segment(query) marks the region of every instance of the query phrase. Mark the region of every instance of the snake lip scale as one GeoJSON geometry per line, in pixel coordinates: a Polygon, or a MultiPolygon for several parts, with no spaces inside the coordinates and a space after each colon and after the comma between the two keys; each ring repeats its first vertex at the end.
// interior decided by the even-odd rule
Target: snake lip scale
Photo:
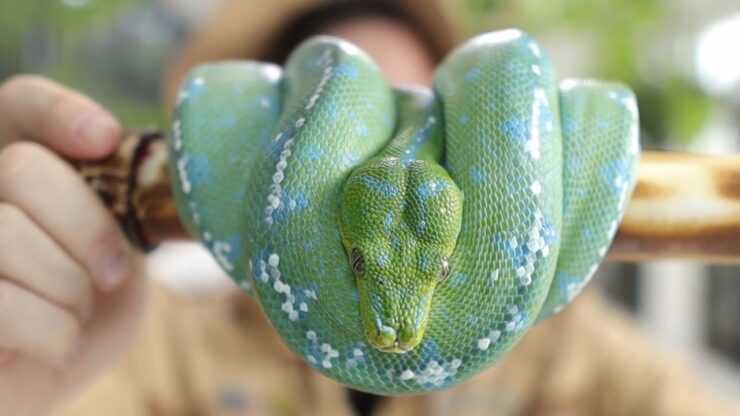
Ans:
{"type": "Polygon", "coordinates": [[[558,83],[548,57],[533,38],[518,30],[511,29],[479,35],[454,50],[437,69],[432,88],[389,88],[377,66],[360,49],[343,40],[324,36],[308,39],[293,52],[284,67],[251,61],[218,62],[194,68],[180,89],[172,128],[169,165],[178,212],[189,233],[202,242],[219,264],[246,292],[257,298],[269,320],[288,346],[310,366],[354,389],[388,395],[415,394],[448,388],[488,368],[506,354],[536,322],[542,321],[567,305],[593,276],[615,234],[634,185],[639,151],[638,110],[633,92],[621,84],[596,80],[566,80],[558,83]]]}

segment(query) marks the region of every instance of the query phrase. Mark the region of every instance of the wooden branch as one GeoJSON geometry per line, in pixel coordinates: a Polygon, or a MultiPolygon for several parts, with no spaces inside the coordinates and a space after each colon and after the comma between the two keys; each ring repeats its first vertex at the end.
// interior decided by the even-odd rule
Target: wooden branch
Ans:
{"type": "MultiPolygon", "coordinates": [[[[740,263],[740,155],[712,156],[667,152],[643,152],[638,170],[638,183],[614,242],[606,257],[613,261],[638,261],[673,258],[698,260],[713,263],[740,263]]],[[[132,132],[127,135],[115,155],[99,162],[76,164],[79,170],[115,215],[134,244],[146,250],[165,240],[189,238],[178,218],[170,187],[170,179],[167,167],[167,146],[161,132],[132,132]]]]}

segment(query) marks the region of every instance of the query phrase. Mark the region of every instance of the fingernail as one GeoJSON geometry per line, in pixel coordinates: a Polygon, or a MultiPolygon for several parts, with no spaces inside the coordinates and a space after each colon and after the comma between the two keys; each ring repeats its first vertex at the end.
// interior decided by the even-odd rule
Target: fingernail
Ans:
{"type": "Polygon", "coordinates": [[[75,124],[75,133],[89,145],[103,147],[107,145],[107,141],[115,134],[118,128],[116,122],[107,116],[97,112],[88,112],[79,117],[75,124]]]}
{"type": "Polygon", "coordinates": [[[98,278],[104,289],[109,290],[115,288],[127,278],[131,269],[131,259],[130,250],[124,247],[120,247],[114,250],[105,257],[100,260],[98,278]]]}

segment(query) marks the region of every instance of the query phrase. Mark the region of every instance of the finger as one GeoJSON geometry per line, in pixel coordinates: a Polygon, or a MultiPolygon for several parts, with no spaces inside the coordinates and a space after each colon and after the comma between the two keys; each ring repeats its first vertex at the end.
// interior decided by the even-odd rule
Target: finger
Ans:
{"type": "Polygon", "coordinates": [[[0,202],[0,274],[65,308],[75,312],[82,320],[86,321],[92,306],[92,284],[85,270],[77,263],[19,209],[9,204],[0,202]]]}
{"type": "Polygon", "coordinates": [[[84,159],[93,159],[102,157],[110,153],[118,143],[121,133],[119,124],[110,113],[88,98],[74,91],[41,77],[29,75],[21,75],[10,78],[0,86],[0,140],[32,140],[43,144],[65,156],[84,159]]]}
{"type": "Polygon", "coordinates": [[[10,361],[12,357],[12,352],[6,349],[0,348],[0,368],[10,361]]]}
{"type": "Polygon", "coordinates": [[[43,147],[29,142],[19,142],[6,146],[0,153],[0,200],[17,206],[46,232],[67,252],[90,272],[97,287],[106,291],[118,286],[132,271],[133,252],[124,238],[120,229],[92,191],[72,169],[68,164],[43,147]]]}
{"type": "Polygon", "coordinates": [[[72,314],[64,309],[13,283],[6,280],[0,280],[0,347],[37,358],[56,365],[62,364],[64,360],[74,347],[80,331],[79,323],[72,314]]]}

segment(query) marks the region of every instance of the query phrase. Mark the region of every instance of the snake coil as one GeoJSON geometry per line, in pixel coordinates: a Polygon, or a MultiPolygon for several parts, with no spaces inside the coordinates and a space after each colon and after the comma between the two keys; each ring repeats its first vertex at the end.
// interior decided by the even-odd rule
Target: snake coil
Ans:
{"type": "MultiPolygon", "coordinates": [[[[226,272],[246,291],[256,296],[276,330],[296,354],[321,372],[353,388],[383,394],[410,394],[442,389],[475,375],[494,363],[516,344],[531,325],[557,312],[577,295],[596,270],[614,236],[632,188],[639,152],[637,107],[633,93],[623,85],[591,80],[566,80],[557,85],[551,63],[535,41],[518,30],[505,30],[475,37],[451,53],[436,72],[432,90],[389,88],[378,69],[360,49],[340,39],[319,37],[306,41],[292,54],[284,68],[258,62],[223,62],[194,68],[180,90],[170,143],[170,166],[179,213],[190,233],[203,243],[226,272]],[[448,266],[449,276],[434,288],[423,337],[417,346],[402,354],[381,351],[369,345],[360,312],[360,295],[339,228],[341,208],[359,209],[360,202],[342,200],[342,189],[351,173],[382,151],[411,160],[426,152],[435,155],[462,193],[462,223],[448,266]]],[[[392,194],[401,185],[381,175],[366,183],[371,192],[392,194]]],[[[372,298],[384,306],[395,292],[372,298]]],[[[378,238],[392,241],[393,234],[378,228],[378,238]]],[[[426,222],[442,221],[443,216],[427,213],[426,222]]]]}

